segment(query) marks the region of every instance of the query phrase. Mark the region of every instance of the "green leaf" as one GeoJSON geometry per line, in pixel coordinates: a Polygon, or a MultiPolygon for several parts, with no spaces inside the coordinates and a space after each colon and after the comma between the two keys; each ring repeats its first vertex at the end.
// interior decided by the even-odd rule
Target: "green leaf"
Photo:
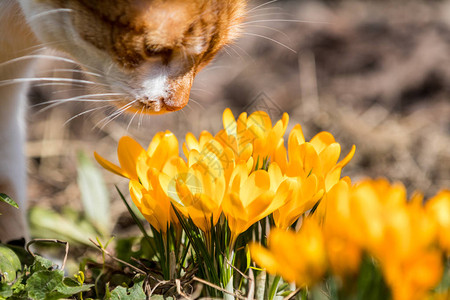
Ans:
{"type": "Polygon", "coordinates": [[[51,210],[36,206],[30,209],[29,218],[33,236],[39,236],[45,238],[54,238],[67,241],[71,243],[83,244],[88,246],[92,246],[88,239],[90,237],[94,237],[98,235],[97,231],[84,220],[74,220],[68,216],[59,214],[51,210]]]}
{"type": "Polygon", "coordinates": [[[111,293],[111,300],[131,299],[146,299],[146,296],[143,290],[142,285],[142,281],[134,284],[133,287],[129,288],[122,287],[120,286],[115,288],[111,293]]]}
{"type": "Polygon", "coordinates": [[[64,278],[63,282],[62,282],[56,287],[56,291],[67,296],[69,296],[83,292],[89,291],[89,290],[95,285],[91,284],[80,285],[80,283],[71,278],[64,278]]]}
{"type": "Polygon", "coordinates": [[[48,270],[53,266],[53,262],[47,259],[40,256],[36,256],[35,259],[35,260],[32,266],[32,271],[35,272],[44,270],[48,270]]]}
{"type": "Polygon", "coordinates": [[[5,282],[0,282],[0,299],[6,299],[12,296],[13,294],[12,288],[5,282]]]}
{"type": "Polygon", "coordinates": [[[281,277],[279,275],[275,276],[276,277],[271,276],[272,282],[270,286],[269,293],[269,300],[275,299],[274,298],[274,297],[277,292],[281,277]]]}
{"type": "Polygon", "coordinates": [[[0,201],[4,202],[16,208],[19,208],[17,203],[11,198],[5,194],[1,193],[0,194],[0,201]]]}
{"type": "Polygon", "coordinates": [[[51,271],[44,270],[33,273],[27,281],[26,288],[28,292],[29,297],[36,300],[41,300],[48,299],[48,296],[51,296],[50,293],[55,290],[62,281],[64,277],[63,271],[59,270],[51,271]]]}
{"type": "Polygon", "coordinates": [[[79,152],[78,157],[78,185],[80,189],[84,210],[89,221],[105,236],[109,235],[110,223],[110,219],[109,194],[101,174],[98,169],[87,156],[84,152],[79,152]]]}
{"type": "Polygon", "coordinates": [[[381,299],[391,299],[390,291],[384,279],[380,269],[371,258],[367,255],[365,255],[362,260],[359,273],[357,284],[357,291],[358,299],[372,300],[381,299]]]}
{"type": "Polygon", "coordinates": [[[21,270],[21,263],[19,258],[15,252],[5,245],[0,244],[0,281],[5,281],[6,283],[11,282],[15,280],[17,271],[21,270]]]}

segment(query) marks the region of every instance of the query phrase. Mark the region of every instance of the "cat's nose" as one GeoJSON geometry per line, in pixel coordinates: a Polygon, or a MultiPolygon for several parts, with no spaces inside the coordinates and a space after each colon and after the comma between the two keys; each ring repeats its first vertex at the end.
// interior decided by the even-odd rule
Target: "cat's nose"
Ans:
{"type": "Polygon", "coordinates": [[[163,101],[166,111],[171,112],[180,110],[186,106],[189,100],[190,90],[191,89],[185,90],[187,89],[180,89],[175,91],[168,97],[164,97],[163,101]]]}
{"type": "Polygon", "coordinates": [[[143,110],[147,113],[153,114],[154,113],[158,114],[168,112],[172,112],[177,111],[181,109],[186,106],[188,99],[184,99],[183,97],[169,96],[165,96],[167,97],[162,96],[154,97],[142,96],[136,100],[143,106],[143,110]]]}
{"type": "Polygon", "coordinates": [[[180,110],[186,106],[187,102],[182,101],[182,102],[175,101],[169,100],[163,100],[164,105],[164,109],[168,112],[172,112],[180,110]]]}

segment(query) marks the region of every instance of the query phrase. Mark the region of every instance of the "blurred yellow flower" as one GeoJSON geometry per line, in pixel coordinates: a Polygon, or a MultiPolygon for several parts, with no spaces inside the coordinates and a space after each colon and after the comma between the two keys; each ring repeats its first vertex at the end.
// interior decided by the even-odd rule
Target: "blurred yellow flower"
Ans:
{"type": "Polygon", "coordinates": [[[438,225],[438,229],[439,241],[442,248],[450,255],[450,190],[441,190],[437,195],[427,201],[426,205],[426,209],[429,215],[431,215],[438,225]]]}
{"type": "Polygon", "coordinates": [[[408,202],[406,196],[406,190],[402,184],[391,184],[385,179],[366,180],[355,186],[349,188],[342,181],[333,188],[328,195],[324,228],[328,254],[333,270],[340,275],[346,272],[345,266],[339,266],[338,258],[333,258],[334,252],[349,261],[350,272],[355,270],[354,260],[348,253],[354,253],[356,259],[359,248],[366,251],[378,261],[386,282],[390,286],[395,300],[412,299],[422,299],[430,289],[437,285],[442,275],[443,269],[442,252],[436,247],[437,233],[437,224],[426,212],[423,206],[416,201],[408,202]],[[347,253],[333,249],[331,243],[337,239],[348,248],[347,253]]]}
{"type": "Polygon", "coordinates": [[[268,247],[267,249],[258,244],[254,243],[250,245],[250,251],[252,259],[260,266],[266,269],[268,273],[281,275],[287,282],[294,282],[299,286],[308,286],[318,281],[324,274],[327,267],[324,240],[319,226],[314,219],[308,219],[303,225],[299,232],[287,231],[279,229],[273,229],[270,233],[268,239],[268,247]]]}
{"type": "Polygon", "coordinates": [[[358,226],[353,218],[349,192],[351,188],[351,184],[345,180],[341,180],[334,186],[331,189],[327,195],[326,208],[326,213],[323,225],[323,232],[326,243],[326,248],[329,262],[332,272],[342,278],[355,274],[359,271],[362,254],[362,247],[359,239],[360,235],[358,226]]]}

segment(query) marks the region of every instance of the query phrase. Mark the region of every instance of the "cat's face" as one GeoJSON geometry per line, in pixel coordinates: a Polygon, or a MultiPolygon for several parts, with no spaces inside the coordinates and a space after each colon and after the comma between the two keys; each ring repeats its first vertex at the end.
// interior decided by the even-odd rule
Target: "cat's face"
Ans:
{"type": "Polygon", "coordinates": [[[178,110],[187,104],[194,77],[198,71],[208,63],[223,46],[235,38],[239,31],[239,25],[244,15],[245,0],[64,0],[20,0],[28,21],[40,40],[52,47],[69,54],[85,68],[100,75],[92,77],[109,93],[122,93],[115,104],[121,107],[126,107],[128,111],[155,114],[178,110]]]}

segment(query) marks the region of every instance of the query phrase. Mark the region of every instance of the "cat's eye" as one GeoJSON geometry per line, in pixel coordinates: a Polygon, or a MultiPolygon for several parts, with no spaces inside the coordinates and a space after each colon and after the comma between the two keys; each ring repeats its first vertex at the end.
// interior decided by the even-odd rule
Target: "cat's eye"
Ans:
{"type": "Polygon", "coordinates": [[[148,46],[149,47],[145,47],[145,55],[149,58],[161,57],[164,63],[168,63],[173,54],[173,49],[167,48],[160,48],[148,46]]]}

